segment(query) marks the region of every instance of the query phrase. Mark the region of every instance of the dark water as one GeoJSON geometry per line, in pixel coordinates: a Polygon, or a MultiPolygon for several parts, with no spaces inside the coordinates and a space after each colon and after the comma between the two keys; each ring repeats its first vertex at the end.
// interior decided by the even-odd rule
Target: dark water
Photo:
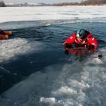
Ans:
{"type": "MultiPolygon", "coordinates": [[[[84,28],[92,32],[100,41],[100,48],[102,48],[105,46],[106,34],[105,27],[106,29],[106,23],[100,23],[94,22],[96,23],[82,22],[84,23],[77,22],[79,23],[68,23],[58,24],[44,25],[29,27],[23,28],[7,29],[13,31],[14,35],[11,39],[11,41],[18,38],[23,39],[25,39],[29,42],[27,43],[35,42],[34,44],[37,48],[36,41],[42,43],[42,44],[39,48],[43,49],[42,50],[34,51],[20,55],[16,55],[16,57],[18,58],[14,59],[15,56],[6,61],[1,62],[0,65],[0,93],[1,95],[15,84],[25,79],[27,79],[27,77],[33,73],[40,71],[45,72],[44,68],[51,65],[69,63],[67,64],[72,63],[72,61],[68,61],[68,58],[70,58],[70,55],[65,55],[64,52],[63,43],[66,38],[74,31],[80,28],[84,28]],[[4,70],[8,70],[10,72],[8,72],[4,70]]],[[[37,49],[35,48],[33,48],[33,45],[32,47],[33,49],[37,49]]],[[[19,50],[21,50],[20,52],[23,50],[21,49],[19,50]]],[[[13,24],[15,23],[10,23],[13,24]]],[[[29,50],[30,51],[31,47],[29,50]]],[[[23,24],[25,24],[24,22],[23,24]]],[[[88,104],[87,106],[89,106],[88,104]]]]}
{"type": "MultiPolygon", "coordinates": [[[[90,31],[95,34],[98,39],[104,39],[106,33],[105,30],[106,24],[104,23],[68,23],[66,24],[58,24],[46,26],[42,26],[32,27],[17,29],[11,30],[14,32],[14,36],[10,39],[16,38],[15,39],[18,37],[19,38],[24,38],[30,41],[28,42],[31,42],[31,40],[35,41],[39,41],[43,43],[43,44],[47,46],[42,52],[36,53],[26,54],[18,57],[18,59],[14,61],[12,59],[7,63],[1,63],[1,66],[10,71],[10,74],[3,72],[3,69],[0,69],[1,70],[0,73],[1,73],[0,78],[0,93],[1,93],[8,89],[16,83],[24,79],[32,73],[36,71],[42,70],[45,67],[52,64],[68,62],[65,59],[69,57],[64,54],[63,44],[64,40],[74,31],[80,28],[84,28],[90,31]]],[[[100,47],[104,46],[104,42],[102,40],[101,43],[100,47]]]]}

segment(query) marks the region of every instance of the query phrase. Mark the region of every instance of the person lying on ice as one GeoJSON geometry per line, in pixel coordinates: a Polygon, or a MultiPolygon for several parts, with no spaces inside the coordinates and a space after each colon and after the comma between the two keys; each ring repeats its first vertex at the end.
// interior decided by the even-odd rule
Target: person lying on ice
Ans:
{"type": "Polygon", "coordinates": [[[83,55],[84,53],[84,51],[83,51],[84,49],[87,53],[90,52],[88,53],[92,53],[96,51],[97,51],[98,47],[98,42],[96,38],[92,35],[93,34],[88,31],[84,29],[80,29],[80,30],[75,31],[77,32],[72,33],[72,35],[67,38],[64,42],[65,53],[67,54],[71,53],[72,54],[76,54],[81,53],[78,55],[83,55]],[[79,50],[82,50],[83,52],[79,52],[79,50]]]}

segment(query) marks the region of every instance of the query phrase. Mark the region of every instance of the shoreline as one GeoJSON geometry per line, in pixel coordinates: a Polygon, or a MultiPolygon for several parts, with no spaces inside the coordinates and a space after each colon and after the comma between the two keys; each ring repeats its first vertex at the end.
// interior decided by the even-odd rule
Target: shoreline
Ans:
{"type": "Polygon", "coordinates": [[[1,8],[10,7],[68,7],[66,6],[72,7],[76,7],[80,6],[78,7],[82,6],[80,7],[87,6],[85,7],[92,6],[106,6],[106,4],[97,4],[93,5],[42,5],[30,6],[12,6],[10,5],[9,7],[9,5],[1,8]]]}

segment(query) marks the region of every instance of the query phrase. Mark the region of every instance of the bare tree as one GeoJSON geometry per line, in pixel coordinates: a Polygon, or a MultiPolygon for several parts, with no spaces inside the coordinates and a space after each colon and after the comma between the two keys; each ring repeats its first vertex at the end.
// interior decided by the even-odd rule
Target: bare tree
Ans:
{"type": "Polygon", "coordinates": [[[6,5],[5,5],[4,1],[0,1],[0,7],[6,7],[6,5]]]}
{"type": "Polygon", "coordinates": [[[106,2],[106,0],[84,0],[86,1],[82,1],[81,4],[89,5],[90,4],[94,5],[99,4],[105,4],[106,2]]]}

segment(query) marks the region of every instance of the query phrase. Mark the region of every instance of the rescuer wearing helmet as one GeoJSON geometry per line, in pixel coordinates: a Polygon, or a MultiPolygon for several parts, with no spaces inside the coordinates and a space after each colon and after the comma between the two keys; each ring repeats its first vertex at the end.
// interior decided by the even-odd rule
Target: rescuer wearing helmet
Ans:
{"type": "Polygon", "coordinates": [[[90,51],[96,52],[95,51],[97,50],[98,46],[98,42],[96,38],[88,31],[84,29],[80,29],[80,30],[75,31],[77,32],[72,33],[72,35],[66,39],[64,43],[65,51],[67,54],[70,47],[71,48],[82,48],[82,47],[89,50],[90,51]]]}

